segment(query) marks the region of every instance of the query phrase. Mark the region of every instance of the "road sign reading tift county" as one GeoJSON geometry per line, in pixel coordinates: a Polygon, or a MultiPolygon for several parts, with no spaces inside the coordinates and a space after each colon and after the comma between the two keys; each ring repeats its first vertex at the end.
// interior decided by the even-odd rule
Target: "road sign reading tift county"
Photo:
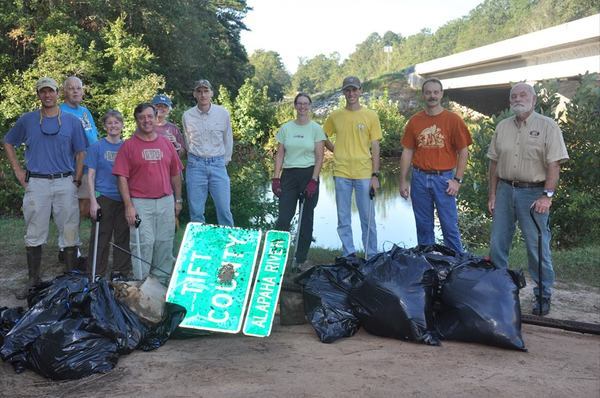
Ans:
{"type": "Polygon", "coordinates": [[[272,325],[288,255],[290,243],[290,235],[288,232],[276,231],[268,231],[266,236],[260,263],[244,326],[243,333],[247,335],[262,337],[269,336],[271,331],[272,325]]]}
{"type": "Polygon", "coordinates": [[[167,292],[167,301],[181,305],[186,308],[187,314],[180,326],[190,328],[230,333],[238,333],[241,328],[248,298],[253,279],[256,260],[261,239],[261,231],[196,223],[188,223],[167,292]]]}

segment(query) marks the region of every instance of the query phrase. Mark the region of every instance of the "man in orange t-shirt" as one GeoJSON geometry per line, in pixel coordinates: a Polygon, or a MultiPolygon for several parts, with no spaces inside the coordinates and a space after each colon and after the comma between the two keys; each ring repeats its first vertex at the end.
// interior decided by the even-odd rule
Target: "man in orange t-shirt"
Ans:
{"type": "Polygon", "coordinates": [[[414,115],[407,123],[402,141],[403,149],[401,160],[400,195],[406,199],[410,194],[416,224],[418,245],[435,245],[434,224],[434,207],[436,208],[444,239],[444,245],[460,253],[464,251],[460,237],[456,199],[463,179],[468,157],[468,147],[472,142],[468,129],[460,117],[442,107],[443,88],[440,80],[432,78],[425,81],[422,87],[422,93],[426,106],[424,110],[414,115]],[[408,179],[408,172],[412,162],[412,178],[409,186],[408,179]]]}

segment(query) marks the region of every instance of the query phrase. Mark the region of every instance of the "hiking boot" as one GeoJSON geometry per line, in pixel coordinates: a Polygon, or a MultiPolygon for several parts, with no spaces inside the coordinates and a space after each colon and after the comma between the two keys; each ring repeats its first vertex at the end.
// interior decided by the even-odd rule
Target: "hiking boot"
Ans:
{"type": "Polygon", "coordinates": [[[540,308],[540,304],[538,300],[536,299],[533,307],[532,312],[534,315],[543,316],[548,314],[550,310],[550,307],[551,301],[550,297],[543,297],[542,300],[541,310],[540,308]]]}
{"type": "Polygon", "coordinates": [[[26,247],[26,253],[28,269],[28,281],[26,286],[15,294],[15,297],[20,300],[26,299],[28,295],[31,288],[32,287],[40,283],[41,280],[40,275],[41,264],[42,246],[29,247],[26,247]]]}
{"type": "Polygon", "coordinates": [[[79,267],[79,263],[77,255],[78,255],[78,247],[74,246],[70,247],[65,247],[64,249],[64,253],[65,263],[67,271],[80,268],[79,267]]]}

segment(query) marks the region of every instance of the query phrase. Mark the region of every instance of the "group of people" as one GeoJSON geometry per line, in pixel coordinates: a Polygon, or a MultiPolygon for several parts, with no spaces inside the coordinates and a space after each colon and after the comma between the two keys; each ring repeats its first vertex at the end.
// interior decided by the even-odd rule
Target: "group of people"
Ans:
{"type": "MultiPolygon", "coordinates": [[[[230,205],[230,182],[227,170],[233,152],[233,137],[229,113],[222,107],[212,103],[213,87],[207,79],[195,81],[193,92],[197,104],[182,115],[183,134],[167,119],[172,105],[166,94],[157,95],[152,102],[138,105],[134,112],[137,128],[131,139],[122,142],[123,117],[118,111],[108,111],[101,120],[107,135],[99,141],[91,113],[80,105],[83,92],[81,80],[71,76],[64,83],[65,104],[58,106],[58,85],[50,78],[40,78],[35,87],[42,108],[23,115],[5,137],[4,146],[15,175],[25,190],[23,209],[26,225],[25,240],[30,286],[40,280],[41,247],[47,240],[49,219],[51,212],[59,229],[59,243],[68,267],[76,267],[79,242],[79,209],[99,223],[98,246],[98,274],[107,273],[109,242],[124,250],[115,250],[113,272],[129,273],[133,269],[129,251],[142,254],[134,257],[133,275],[140,279],[152,274],[167,284],[173,265],[173,241],[177,217],[182,207],[183,156],[187,157],[185,179],[191,221],[204,222],[205,201],[210,193],[215,205],[219,225],[234,226],[230,205]],[[15,148],[25,143],[25,170],[18,161],[15,148]]],[[[279,198],[279,214],[275,229],[288,230],[299,203],[303,208],[293,266],[302,270],[308,266],[307,257],[312,238],[314,211],[319,195],[320,173],[326,148],[333,153],[338,235],[341,241],[343,255],[350,260],[357,257],[351,225],[351,208],[353,194],[359,214],[364,252],[367,258],[377,253],[377,232],[373,199],[380,187],[380,155],[381,125],[376,113],[361,105],[362,83],[357,77],[347,76],[341,86],[346,106],[332,112],[322,127],[311,119],[311,97],[301,92],[294,99],[296,118],[284,124],[276,134],[277,148],[272,186],[273,194],[279,198]]],[[[493,217],[490,245],[491,261],[499,267],[508,267],[508,257],[517,221],[525,238],[530,273],[537,284],[535,294],[543,284],[543,300],[534,305],[533,314],[548,314],[554,277],[550,249],[549,211],[558,182],[560,166],[568,157],[561,131],[554,121],[535,112],[536,93],[531,85],[519,82],[511,88],[509,100],[514,115],[498,124],[489,148],[489,210],[493,217]],[[541,226],[543,265],[542,282],[537,272],[538,248],[536,224],[541,226]]],[[[433,78],[424,81],[422,88],[424,108],[407,122],[401,142],[403,148],[400,164],[400,195],[411,200],[416,224],[418,245],[435,245],[434,216],[436,211],[441,226],[444,244],[459,254],[464,251],[460,236],[456,198],[466,177],[469,146],[472,142],[468,128],[460,117],[442,106],[443,88],[440,80],[433,78]]],[[[93,231],[90,241],[91,256],[95,236],[93,231]]]]}
{"type": "MultiPolygon", "coordinates": [[[[344,78],[341,88],[346,101],[345,107],[331,113],[322,127],[310,120],[311,98],[302,92],[295,97],[296,119],[283,125],[276,136],[278,143],[272,187],[273,193],[279,197],[279,217],[275,228],[287,230],[299,203],[303,205],[295,264],[300,270],[304,268],[312,236],[314,209],[318,201],[319,175],[323,163],[324,147],[333,152],[335,193],[337,212],[337,231],[342,244],[342,255],[350,260],[357,257],[351,225],[351,207],[353,192],[360,221],[365,258],[377,253],[377,235],[373,198],[380,187],[380,141],[383,135],[377,114],[361,105],[362,84],[356,76],[344,78]]],[[[536,284],[534,291],[536,298],[541,291],[543,299],[535,302],[532,312],[538,316],[549,313],[554,277],[550,249],[549,211],[559,178],[560,164],[569,159],[561,132],[555,121],[535,112],[536,94],[533,86],[520,82],[510,89],[509,103],[514,115],[498,124],[487,154],[489,161],[489,211],[493,218],[490,245],[490,260],[497,266],[507,268],[509,254],[517,222],[522,232],[527,250],[529,271],[536,284]],[[538,275],[538,226],[541,234],[542,276],[538,275]]],[[[400,195],[411,199],[419,246],[435,245],[435,212],[441,227],[444,245],[461,254],[464,250],[460,235],[456,198],[464,181],[472,139],[466,123],[457,115],[442,106],[443,88],[440,80],[431,77],[422,83],[424,109],[409,119],[401,141],[403,147],[400,163],[400,195]]]]}

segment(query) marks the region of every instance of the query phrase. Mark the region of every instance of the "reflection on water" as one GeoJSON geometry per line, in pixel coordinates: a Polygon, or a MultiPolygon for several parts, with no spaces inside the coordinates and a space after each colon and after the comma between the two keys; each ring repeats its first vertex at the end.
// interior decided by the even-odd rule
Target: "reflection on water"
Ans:
{"type": "MultiPolygon", "coordinates": [[[[393,243],[406,247],[411,247],[417,244],[415,223],[410,200],[403,199],[399,193],[399,159],[389,159],[382,161],[380,182],[382,186],[374,200],[378,239],[378,250],[389,249],[393,243]]],[[[313,236],[316,241],[313,246],[335,249],[342,248],[337,232],[337,215],[335,201],[335,191],[331,163],[328,163],[322,168],[319,201],[315,211],[315,215],[313,236]]],[[[360,241],[361,231],[358,213],[353,200],[352,219],[352,225],[355,247],[361,251],[363,247],[360,241]]]]}

